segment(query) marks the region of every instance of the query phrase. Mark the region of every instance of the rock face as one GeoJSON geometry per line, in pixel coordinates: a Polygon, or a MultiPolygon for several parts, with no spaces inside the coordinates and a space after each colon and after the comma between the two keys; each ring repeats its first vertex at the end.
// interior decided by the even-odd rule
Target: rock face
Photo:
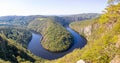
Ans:
{"type": "Polygon", "coordinates": [[[91,34],[92,26],[88,26],[84,28],[84,34],[86,34],[86,36],[92,35],[91,34]]]}
{"type": "Polygon", "coordinates": [[[82,28],[81,27],[79,33],[82,33],[84,36],[89,37],[91,35],[92,29],[92,25],[87,26],[82,28]]]}
{"type": "Polygon", "coordinates": [[[116,47],[119,48],[120,48],[120,41],[116,43],[116,47]]]}
{"type": "Polygon", "coordinates": [[[116,55],[115,58],[112,58],[114,59],[109,62],[111,63],[120,63],[120,56],[116,55]]]}
{"type": "Polygon", "coordinates": [[[80,60],[75,63],[85,63],[85,61],[84,60],[80,60]]]}

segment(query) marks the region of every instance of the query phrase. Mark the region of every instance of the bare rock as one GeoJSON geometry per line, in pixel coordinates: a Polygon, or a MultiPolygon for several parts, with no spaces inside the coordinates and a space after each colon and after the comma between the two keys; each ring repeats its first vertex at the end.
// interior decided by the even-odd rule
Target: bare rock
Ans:
{"type": "Polygon", "coordinates": [[[82,33],[87,37],[91,35],[92,30],[92,26],[90,25],[82,28],[80,28],[79,32],[82,33]]]}
{"type": "Polygon", "coordinates": [[[85,61],[84,60],[80,60],[75,63],[85,63],[85,61]]]}
{"type": "Polygon", "coordinates": [[[116,55],[115,58],[114,58],[109,62],[112,63],[120,63],[120,56],[118,55],[116,55]]]}
{"type": "Polygon", "coordinates": [[[90,36],[91,34],[92,26],[88,26],[84,28],[84,34],[86,34],[86,36],[90,36]]]}

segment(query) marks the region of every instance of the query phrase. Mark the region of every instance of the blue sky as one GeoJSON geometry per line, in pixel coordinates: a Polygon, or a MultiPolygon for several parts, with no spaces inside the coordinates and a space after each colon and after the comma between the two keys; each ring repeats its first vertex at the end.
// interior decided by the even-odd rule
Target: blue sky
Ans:
{"type": "Polygon", "coordinates": [[[0,16],[11,15],[67,15],[72,14],[87,13],[101,13],[107,5],[107,0],[0,0],[0,16]]]}

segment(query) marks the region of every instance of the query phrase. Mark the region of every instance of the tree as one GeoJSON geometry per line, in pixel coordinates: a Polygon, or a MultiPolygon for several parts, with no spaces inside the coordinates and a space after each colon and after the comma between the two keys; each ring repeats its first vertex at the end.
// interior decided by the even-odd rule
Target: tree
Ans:
{"type": "Polygon", "coordinates": [[[108,0],[108,4],[111,5],[115,4],[120,3],[120,0],[108,0]]]}

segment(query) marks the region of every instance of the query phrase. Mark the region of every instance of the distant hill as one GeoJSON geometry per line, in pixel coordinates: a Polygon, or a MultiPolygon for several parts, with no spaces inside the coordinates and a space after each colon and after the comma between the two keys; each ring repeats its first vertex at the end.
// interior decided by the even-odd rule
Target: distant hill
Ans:
{"type": "Polygon", "coordinates": [[[26,26],[32,21],[37,18],[49,18],[53,19],[58,22],[62,24],[63,25],[69,24],[70,22],[77,21],[85,20],[95,18],[93,17],[97,17],[101,14],[95,13],[87,13],[85,14],[79,14],[73,15],[59,16],[50,16],[38,15],[24,16],[1,16],[0,19],[0,26],[5,25],[3,26],[8,25],[6,26],[11,25],[22,25],[26,26]]]}
{"type": "Polygon", "coordinates": [[[100,16],[100,14],[96,13],[82,13],[84,14],[79,14],[71,15],[61,16],[63,20],[64,19],[66,21],[68,21],[68,23],[78,21],[87,20],[95,18],[100,16]]]}
{"type": "Polygon", "coordinates": [[[4,16],[0,17],[0,25],[29,25],[27,24],[36,18],[39,17],[44,17],[39,15],[40,16],[35,15],[37,16],[4,16]]]}

